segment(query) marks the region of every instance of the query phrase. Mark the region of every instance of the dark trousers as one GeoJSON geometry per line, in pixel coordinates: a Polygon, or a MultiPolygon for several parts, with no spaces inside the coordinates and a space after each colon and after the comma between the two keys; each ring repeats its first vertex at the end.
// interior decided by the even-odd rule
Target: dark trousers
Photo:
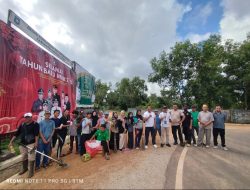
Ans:
{"type": "Polygon", "coordinates": [[[129,149],[133,149],[134,143],[134,136],[133,132],[128,132],[128,147],[129,149]]]}
{"type": "MultiPolygon", "coordinates": [[[[46,144],[42,143],[44,142],[40,142],[39,141],[37,150],[40,152],[45,154],[45,155],[49,155],[51,147],[51,144],[50,143],[46,144]]],[[[39,167],[40,166],[41,154],[37,153],[36,154],[36,167],[39,167]]],[[[45,156],[43,158],[43,165],[48,165],[48,158],[45,156]]]]}
{"type": "Polygon", "coordinates": [[[196,127],[192,126],[192,131],[191,140],[193,140],[193,143],[196,144],[195,134],[195,130],[196,132],[198,137],[199,131],[199,127],[196,127]]]}
{"type": "Polygon", "coordinates": [[[158,133],[161,138],[161,125],[160,128],[156,128],[155,135],[156,137],[157,133],[158,131],[158,133]]]}
{"type": "Polygon", "coordinates": [[[154,127],[146,127],[145,130],[145,145],[148,145],[149,135],[149,133],[151,133],[152,143],[154,146],[155,142],[155,131],[154,127]]]}
{"type": "Polygon", "coordinates": [[[67,134],[59,134],[57,135],[58,143],[57,154],[57,158],[59,158],[62,154],[62,150],[65,140],[67,134]]]}
{"type": "Polygon", "coordinates": [[[185,137],[185,141],[189,144],[191,144],[192,129],[189,128],[189,126],[183,126],[183,133],[185,137]]]}
{"type": "Polygon", "coordinates": [[[54,148],[58,139],[57,135],[59,134],[55,131],[55,132],[52,137],[52,147],[54,148]]]}
{"type": "Polygon", "coordinates": [[[136,140],[135,144],[136,142],[136,147],[139,147],[140,146],[140,142],[143,130],[144,129],[135,129],[136,131],[136,137],[135,142],[136,140]]]}
{"type": "Polygon", "coordinates": [[[107,141],[101,141],[101,146],[102,144],[104,154],[107,153],[109,153],[109,149],[108,146],[107,141]]]}
{"type": "Polygon", "coordinates": [[[219,134],[221,138],[221,143],[222,147],[223,147],[227,146],[225,144],[225,129],[215,128],[213,128],[213,132],[214,146],[217,146],[218,144],[217,140],[218,136],[219,134]]]}
{"type": "Polygon", "coordinates": [[[86,154],[85,142],[90,139],[90,134],[83,134],[81,135],[80,144],[81,144],[80,155],[81,156],[84,154],[86,154]]]}
{"type": "Polygon", "coordinates": [[[115,150],[115,137],[116,139],[116,150],[119,149],[119,133],[117,133],[111,132],[111,134],[109,144],[109,148],[113,150],[115,150]]]}
{"type": "Polygon", "coordinates": [[[183,138],[181,130],[180,125],[176,125],[178,126],[172,126],[172,131],[173,137],[175,142],[178,143],[177,132],[178,130],[178,134],[180,141],[180,143],[183,143],[183,138]]]}
{"type": "Polygon", "coordinates": [[[76,145],[75,143],[76,148],[76,152],[78,152],[78,137],[76,136],[70,136],[70,149],[69,149],[72,153],[73,149],[73,144],[75,139],[76,145]]]}

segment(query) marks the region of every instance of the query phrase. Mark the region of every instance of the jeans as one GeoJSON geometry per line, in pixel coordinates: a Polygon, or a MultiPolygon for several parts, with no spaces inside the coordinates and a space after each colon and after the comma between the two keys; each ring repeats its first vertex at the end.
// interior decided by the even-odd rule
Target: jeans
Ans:
{"type": "Polygon", "coordinates": [[[199,147],[203,142],[204,134],[206,135],[206,145],[209,146],[210,146],[211,134],[211,128],[200,127],[199,129],[198,142],[199,147]]]}
{"type": "MultiPolygon", "coordinates": [[[[39,141],[37,150],[40,152],[45,154],[45,155],[49,155],[50,150],[51,146],[51,144],[50,143],[46,144],[42,143],[44,142],[40,142],[39,141]]],[[[40,166],[41,154],[37,153],[36,154],[36,167],[39,167],[40,166]]],[[[48,158],[45,156],[43,158],[43,165],[48,165],[48,158]]]]}
{"type": "Polygon", "coordinates": [[[78,137],[76,136],[70,136],[70,150],[72,153],[73,149],[73,145],[74,141],[76,142],[75,147],[76,145],[76,152],[78,152],[78,137]]]}
{"type": "Polygon", "coordinates": [[[217,140],[218,136],[219,134],[221,138],[221,143],[222,147],[223,147],[227,146],[225,144],[225,129],[215,128],[213,128],[213,132],[214,146],[217,146],[218,144],[217,140]]]}
{"type": "Polygon", "coordinates": [[[180,141],[180,143],[183,144],[183,138],[180,125],[176,125],[178,126],[172,126],[172,132],[175,143],[178,143],[177,132],[178,130],[178,134],[180,141]]]}
{"type": "Polygon", "coordinates": [[[136,140],[135,138],[136,143],[136,147],[140,147],[140,142],[142,135],[143,129],[135,129],[136,131],[136,140]]]}
{"type": "Polygon", "coordinates": [[[155,128],[153,127],[146,127],[145,130],[145,144],[147,147],[149,138],[149,133],[151,133],[152,143],[153,145],[157,144],[155,142],[155,128]]]}
{"type": "Polygon", "coordinates": [[[195,131],[196,131],[198,137],[199,131],[199,127],[196,127],[192,126],[192,131],[191,140],[193,140],[193,143],[196,144],[195,131]]]}
{"type": "Polygon", "coordinates": [[[86,154],[85,142],[90,139],[90,134],[83,134],[81,135],[80,144],[81,148],[80,149],[80,156],[83,156],[81,155],[86,154]]]}

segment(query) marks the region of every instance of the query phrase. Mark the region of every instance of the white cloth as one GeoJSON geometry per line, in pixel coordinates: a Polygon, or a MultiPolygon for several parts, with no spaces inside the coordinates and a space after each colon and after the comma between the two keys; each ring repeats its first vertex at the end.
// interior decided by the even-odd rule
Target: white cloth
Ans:
{"type": "Polygon", "coordinates": [[[145,126],[148,127],[154,127],[155,119],[155,113],[154,112],[150,112],[150,113],[147,111],[146,111],[143,116],[145,120],[146,119],[148,120],[146,121],[145,122],[145,126]],[[150,116],[151,114],[151,118],[150,116]]]}
{"type": "Polygon", "coordinates": [[[159,116],[161,120],[161,127],[169,127],[170,113],[168,112],[161,112],[159,116]]]}
{"type": "Polygon", "coordinates": [[[90,125],[87,125],[87,123],[91,123],[90,124],[92,123],[91,119],[85,118],[84,118],[82,122],[82,134],[90,134],[90,125]]]}
{"type": "Polygon", "coordinates": [[[122,133],[120,134],[119,135],[119,149],[121,149],[125,148],[125,135],[126,134],[122,133]]]}
{"type": "Polygon", "coordinates": [[[184,115],[183,112],[182,112],[178,110],[174,111],[176,110],[172,110],[171,113],[170,119],[171,119],[172,126],[176,126],[180,125],[181,117],[185,116],[184,115]]]}

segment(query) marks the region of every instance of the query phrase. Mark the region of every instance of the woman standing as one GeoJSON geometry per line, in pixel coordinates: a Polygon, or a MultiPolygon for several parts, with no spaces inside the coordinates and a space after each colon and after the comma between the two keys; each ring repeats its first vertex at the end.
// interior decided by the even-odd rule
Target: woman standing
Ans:
{"type": "Polygon", "coordinates": [[[136,137],[135,141],[136,145],[136,149],[139,149],[140,147],[140,141],[142,136],[143,130],[143,118],[141,114],[141,110],[137,110],[134,123],[135,123],[135,129],[136,137]]]}
{"type": "Polygon", "coordinates": [[[113,112],[111,124],[111,132],[110,141],[109,143],[110,149],[114,150],[115,153],[119,147],[118,148],[119,144],[119,139],[118,126],[117,124],[118,116],[117,112],[113,112]]]}
{"type": "Polygon", "coordinates": [[[126,126],[127,132],[128,130],[128,147],[129,149],[133,149],[134,143],[134,120],[133,113],[131,112],[129,112],[128,115],[126,122],[127,125],[126,126]]]}
{"type": "Polygon", "coordinates": [[[121,152],[124,148],[125,150],[125,138],[127,130],[126,129],[126,122],[125,111],[122,110],[121,113],[120,117],[118,117],[117,123],[119,135],[119,149],[121,152]]]}

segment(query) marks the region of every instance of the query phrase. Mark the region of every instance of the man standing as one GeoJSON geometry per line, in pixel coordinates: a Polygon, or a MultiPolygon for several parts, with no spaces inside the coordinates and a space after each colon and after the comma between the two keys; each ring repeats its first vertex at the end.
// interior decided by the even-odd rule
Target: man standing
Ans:
{"type": "MultiPolygon", "coordinates": [[[[50,119],[53,120],[55,123],[55,131],[52,138],[52,148],[54,148],[58,139],[59,142],[60,140],[58,136],[59,131],[61,130],[60,125],[61,127],[61,119],[59,119],[59,115],[60,111],[59,110],[55,110],[53,115],[55,116],[50,119]]],[[[59,149],[58,147],[57,150],[57,154],[58,156],[59,149]]]]}
{"type": "Polygon", "coordinates": [[[83,119],[82,124],[82,129],[80,142],[81,146],[80,152],[80,156],[84,156],[82,155],[86,154],[85,142],[91,138],[90,133],[91,135],[91,131],[90,131],[92,123],[91,116],[91,112],[87,112],[87,117],[83,119]]]}
{"type": "Polygon", "coordinates": [[[32,109],[31,108],[32,113],[36,113],[37,114],[43,110],[43,105],[44,101],[43,96],[44,92],[42,88],[41,87],[38,91],[38,99],[33,102],[32,109]]]}
{"type": "Polygon", "coordinates": [[[188,112],[188,108],[185,104],[183,113],[185,117],[185,118],[183,122],[182,123],[183,128],[183,132],[185,136],[185,140],[187,144],[188,147],[190,147],[191,143],[192,126],[192,116],[190,112],[188,112]]]}
{"type": "Polygon", "coordinates": [[[178,110],[178,106],[175,103],[173,106],[173,110],[171,112],[170,120],[171,122],[173,138],[174,138],[174,145],[177,145],[178,143],[177,132],[178,130],[178,134],[180,141],[180,145],[183,146],[184,146],[182,133],[181,128],[182,122],[184,121],[185,117],[185,115],[181,112],[178,110]]]}
{"type": "Polygon", "coordinates": [[[211,131],[213,124],[214,118],[212,113],[208,111],[208,106],[205,104],[203,104],[202,109],[203,111],[200,112],[198,116],[199,126],[200,124],[198,139],[198,146],[201,146],[203,142],[204,134],[206,135],[206,148],[209,148],[210,146],[211,135],[211,131]]]}
{"type": "Polygon", "coordinates": [[[38,144],[39,127],[38,123],[34,122],[32,119],[32,113],[25,113],[24,115],[25,121],[19,126],[17,131],[15,135],[12,138],[10,142],[9,146],[13,146],[13,141],[18,137],[20,137],[21,143],[20,147],[19,145],[20,152],[22,156],[22,169],[19,173],[19,175],[25,174],[24,173],[29,169],[28,178],[31,178],[34,174],[35,154],[36,156],[35,151],[30,149],[25,146],[27,146],[33,149],[36,149],[38,144]]]}
{"type": "Polygon", "coordinates": [[[148,147],[149,133],[151,133],[152,143],[155,148],[157,148],[157,146],[155,140],[155,132],[156,128],[155,115],[153,111],[152,113],[152,109],[151,106],[148,106],[147,110],[144,114],[143,117],[145,124],[145,148],[147,149],[148,147]]]}
{"type": "MultiPolygon", "coordinates": [[[[52,120],[50,120],[50,115],[51,115],[50,111],[45,111],[45,119],[40,122],[39,125],[40,128],[39,133],[40,139],[39,137],[38,151],[43,153],[49,156],[51,147],[51,143],[52,139],[55,129],[55,122],[52,120]]],[[[37,153],[36,156],[36,169],[39,169],[40,167],[41,154],[37,153]]],[[[43,158],[43,166],[45,169],[48,165],[48,159],[45,155],[43,158]]]]}
{"type": "Polygon", "coordinates": [[[67,153],[72,153],[73,149],[73,144],[75,140],[76,151],[76,154],[78,154],[78,144],[77,129],[78,122],[77,121],[78,116],[79,112],[76,110],[75,109],[72,113],[73,115],[73,119],[69,129],[71,130],[69,130],[70,136],[70,145],[69,152],[67,153]]]}
{"type": "Polygon", "coordinates": [[[161,120],[159,116],[158,110],[155,110],[154,112],[156,117],[155,121],[156,119],[156,126],[155,137],[157,135],[157,131],[159,135],[161,138],[161,120]]]}
{"type": "Polygon", "coordinates": [[[214,119],[213,128],[213,134],[214,144],[214,148],[218,149],[218,145],[217,138],[219,134],[221,138],[221,143],[222,147],[224,150],[228,150],[225,144],[225,128],[226,114],[221,112],[221,108],[218,104],[216,107],[215,113],[213,115],[214,119]]]}
{"type": "Polygon", "coordinates": [[[171,113],[167,112],[167,108],[168,107],[164,106],[161,113],[160,113],[159,117],[161,121],[161,147],[163,147],[165,143],[167,145],[165,146],[171,147],[171,146],[169,142],[169,128],[170,114],[171,113]]]}
{"type": "Polygon", "coordinates": [[[192,117],[192,134],[191,139],[192,137],[194,146],[197,146],[196,141],[195,134],[195,130],[197,134],[198,137],[199,132],[198,117],[199,112],[197,110],[196,112],[196,107],[194,104],[192,107],[192,113],[191,111],[192,117]]]}

